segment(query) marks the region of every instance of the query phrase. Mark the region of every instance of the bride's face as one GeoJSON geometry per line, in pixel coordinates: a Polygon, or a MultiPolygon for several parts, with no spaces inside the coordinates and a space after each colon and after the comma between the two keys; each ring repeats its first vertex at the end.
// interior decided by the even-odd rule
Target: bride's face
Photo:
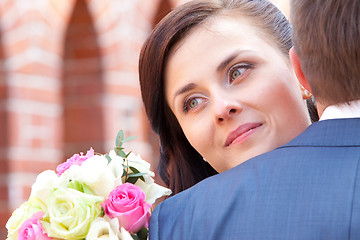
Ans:
{"type": "Polygon", "coordinates": [[[213,19],[191,31],[189,35],[180,43],[176,45],[169,57],[165,73],[166,85],[165,93],[169,105],[179,122],[187,138],[193,147],[219,172],[225,171],[253,157],[273,149],[286,143],[304,130],[310,123],[308,115],[299,84],[296,79],[288,58],[270,40],[255,27],[245,20],[223,17],[213,19]]]}

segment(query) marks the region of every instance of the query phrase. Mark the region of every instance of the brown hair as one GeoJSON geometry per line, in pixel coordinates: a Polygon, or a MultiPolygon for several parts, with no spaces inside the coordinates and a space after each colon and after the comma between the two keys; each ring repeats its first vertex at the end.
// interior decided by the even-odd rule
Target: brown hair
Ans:
{"type": "Polygon", "coordinates": [[[216,172],[189,143],[184,134],[176,118],[166,102],[164,90],[164,73],[168,56],[174,45],[186,37],[190,30],[212,17],[221,15],[225,16],[244,17],[257,27],[283,52],[285,56],[288,56],[288,52],[292,45],[291,40],[291,28],[285,16],[272,4],[265,0],[210,0],[206,1],[192,1],[177,8],[167,15],[155,28],[144,44],[140,54],[139,69],[142,96],[146,112],[151,124],[152,128],[160,137],[160,159],[159,172],[164,181],[172,190],[175,194],[192,186],[196,183],[209,176],[216,174],[216,172]]]}
{"type": "Polygon", "coordinates": [[[293,26],[293,38],[295,51],[299,57],[303,72],[309,83],[313,93],[318,102],[325,104],[335,104],[347,102],[360,99],[360,4],[359,0],[297,0],[292,0],[291,9],[291,19],[293,26]]]}

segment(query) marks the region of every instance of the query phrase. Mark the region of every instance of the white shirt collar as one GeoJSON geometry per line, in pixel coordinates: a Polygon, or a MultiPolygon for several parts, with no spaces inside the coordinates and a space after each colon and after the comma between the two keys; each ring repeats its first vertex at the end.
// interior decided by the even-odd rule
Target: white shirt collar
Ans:
{"type": "Polygon", "coordinates": [[[360,100],[356,100],[358,101],[352,101],[348,104],[346,103],[335,105],[331,105],[326,108],[323,113],[320,119],[321,120],[331,119],[346,118],[360,118],[360,100]]]}

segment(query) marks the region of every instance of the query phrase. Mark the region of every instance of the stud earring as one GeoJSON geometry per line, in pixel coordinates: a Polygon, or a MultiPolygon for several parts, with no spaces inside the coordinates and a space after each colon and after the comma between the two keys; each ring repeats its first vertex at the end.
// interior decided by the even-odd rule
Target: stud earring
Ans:
{"type": "Polygon", "coordinates": [[[202,161],[207,162],[205,158],[202,159],[204,160],[202,161]]]}
{"type": "Polygon", "coordinates": [[[304,99],[308,99],[312,97],[311,91],[310,93],[308,90],[304,89],[303,93],[303,97],[304,99]]]}

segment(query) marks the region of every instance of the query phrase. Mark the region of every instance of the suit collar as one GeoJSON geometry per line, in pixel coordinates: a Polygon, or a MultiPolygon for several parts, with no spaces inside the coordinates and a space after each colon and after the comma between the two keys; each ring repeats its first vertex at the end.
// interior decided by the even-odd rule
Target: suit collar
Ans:
{"type": "Polygon", "coordinates": [[[305,131],[288,143],[278,148],[292,147],[297,146],[360,146],[360,118],[345,118],[343,119],[335,119],[319,121],[314,123],[308,127],[305,131]]]}
{"type": "Polygon", "coordinates": [[[349,118],[360,118],[360,100],[356,100],[358,101],[352,101],[348,103],[344,103],[335,105],[331,105],[326,108],[323,113],[319,121],[324,120],[330,119],[349,118]]]}

